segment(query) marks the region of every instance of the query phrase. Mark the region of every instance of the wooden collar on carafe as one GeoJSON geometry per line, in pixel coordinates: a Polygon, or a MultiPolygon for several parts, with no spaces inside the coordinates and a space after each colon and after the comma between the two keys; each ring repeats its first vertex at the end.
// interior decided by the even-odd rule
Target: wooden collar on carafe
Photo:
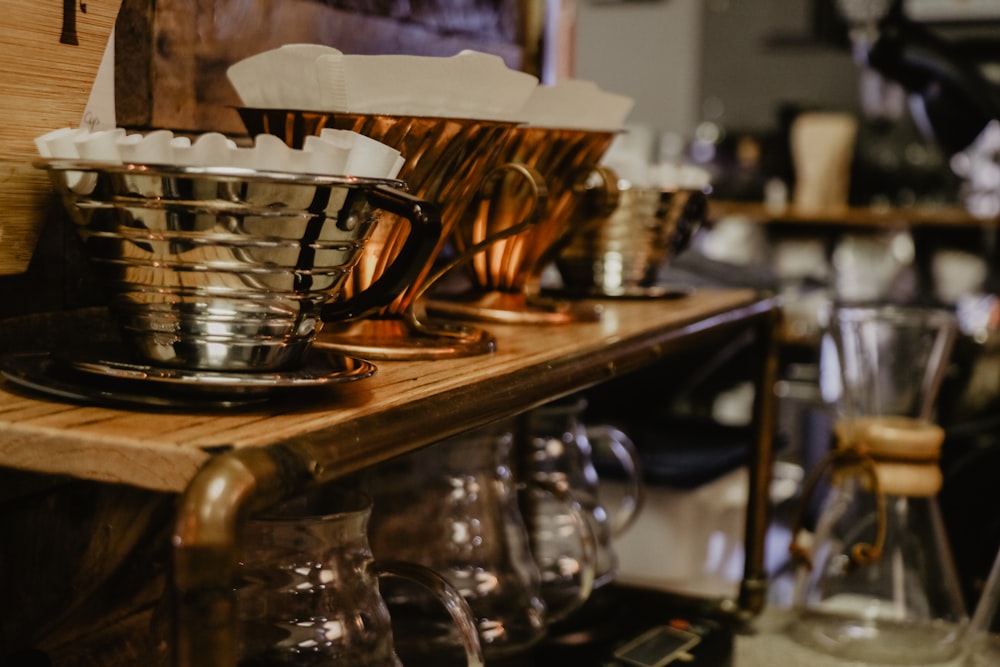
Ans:
{"type": "Polygon", "coordinates": [[[926,420],[900,416],[879,416],[839,420],[834,428],[839,449],[853,448],[873,459],[882,493],[894,495],[919,496],[932,496],[937,494],[942,485],[942,474],[938,464],[945,433],[941,427],[926,420]]]}

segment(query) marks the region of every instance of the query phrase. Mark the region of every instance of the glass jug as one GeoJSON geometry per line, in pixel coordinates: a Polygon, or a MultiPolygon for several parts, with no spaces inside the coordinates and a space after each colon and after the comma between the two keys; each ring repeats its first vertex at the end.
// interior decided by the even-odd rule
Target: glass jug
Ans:
{"type": "Polygon", "coordinates": [[[942,480],[938,459],[945,432],[932,421],[936,397],[956,332],[955,319],[949,312],[912,307],[876,307],[839,307],[832,310],[829,330],[840,383],[834,446],[803,486],[806,501],[822,473],[830,469],[830,487],[819,513],[811,550],[792,543],[792,555],[799,563],[794,599],[794,619],[787,630],[802,644],[842,658],[870,662],[911,665],[942,663],[957,657],[967,622],[959,584],[936,499],[942,480]]]}
{"type": "Polygon", "coordinates": [[[963,663],[964,667],[991,667],[1000,664],[1000,551],[998,551],[982,593],[976,606],[969,628],[965,651],[965,659],[963,663]]]}
{"type": "Polygon", "coordinates": [[[459,593],[433,572],[415,564],[374,562],[366,531],[371,511],[371,501],[360,493],[325,487],[294,500],[261,517],[248,520],[241,540],[237,596],[239,666],[304,667],[311,665],[358,667],[402,667],[394,648],[391,620],[378,583],[380,577],[402,577],[432,591],[451,616],[461,640],[468,665],[482,666],[483,658],[471,612],[459,593]]]}
{"type": "MultiPolygon", "coordinates": [[[[438,572],[466,598],[474,614],[487,661],[522,654],[544,637],[548,624],[570,610],[548,607],[541,595],[541,573],[531,550],[528,532],[521,512],[512,459],[513,437],[509,422],[502,422],[442,441],[379,466],[364,477],[365,489],[374,496],[376,508],[370,530],[374,554],[380,558],[418,562],[438,572]]],[[[392,601],[409,604],[414,612],[407,638],[423,645],[412,649],[414,654],[443,651],[452,640],[453,631],[430,621],[431,616],[417,597],[396,585],[392,601]]],[[[582,512],[577,511],[575,529],[580,544],[574,551],[587,554],[580,563],[578,594],[573,606],[581,605],[591,591],[594,571],[594,543],[582,512]]]]}
{"type": "MultiPolygon", "coordinates": [[[[598,589],[614,579],[618,561],[611,541],[631,524],[642,502],[641,470],[635,446],[625,433],[609,425],[586,425],[581,419],[587,405],[586,399],[573,398],[551,403],[526,413],[521,426],[523,430],[526,480],[545,489],[564,489],[580,506],[593,531],[597,545],[594,588],[598,589]],[[624,487],[613,503],[603,494],[594,456],[600,460],[609,454],[613,457],[624,478],[624,487]]],[[[573,517],[566,513],[573,507],[551,493],[535,493],[525,515],[532,539],[533,551],[542,571],[543,596],[548,604],[568,605],[567,597],[574,595],[572,576],[579,568],[578,557],[572,557],[574,546],[573,517]]]]}

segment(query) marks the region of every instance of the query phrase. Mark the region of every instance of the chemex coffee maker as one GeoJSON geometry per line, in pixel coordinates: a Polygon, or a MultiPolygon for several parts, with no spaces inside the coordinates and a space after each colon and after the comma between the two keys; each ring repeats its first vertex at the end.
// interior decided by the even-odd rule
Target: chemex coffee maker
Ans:
{"type": "Polygon", "coordinates": [[[829,472],[829,488],[819,511],[809,546],[793,541],[790,552],[798,567],[789,634],[800,643],[836,657],[868,663],[935,664],[954,659],[962,650],[967,620],[958,581],[936,499],[943,481],[939,461],[945,431],[935,423],[935,403],[957,331],[956,317],[946,310],[882,305],[833,307],[828,327],[835,354],[825,356],[826,382],[837,385],[837,416],[830,450],[806,482],[795,533],[798,538],[810,496],[824,473],[829,472]]]}

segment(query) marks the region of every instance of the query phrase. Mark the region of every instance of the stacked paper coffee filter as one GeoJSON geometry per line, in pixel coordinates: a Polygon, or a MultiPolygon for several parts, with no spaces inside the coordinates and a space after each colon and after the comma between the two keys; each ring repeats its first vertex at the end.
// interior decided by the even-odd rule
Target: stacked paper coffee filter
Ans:
{"type": "Polygon", "coordinates": [[[347,55],[333,47],[311,44],[289,44],[253,55],[230,66],[227,75],[245,107],[351,113],[464,118],[487,120],[512,120],[538,85],[537,77],[508,67],[499,56],[468,50],[449,57],[398,55],[347,55]]]}
{"type": "Polygon", "coordinates": [[[538,86],[527,99],[518,116],[519,121],[533,127],[617,132],[622,130],[626,120],[634,105],[634,100],[630,97],[603,90],[593,82],[575,79],[569,79],[552,85],[538,86]]]}

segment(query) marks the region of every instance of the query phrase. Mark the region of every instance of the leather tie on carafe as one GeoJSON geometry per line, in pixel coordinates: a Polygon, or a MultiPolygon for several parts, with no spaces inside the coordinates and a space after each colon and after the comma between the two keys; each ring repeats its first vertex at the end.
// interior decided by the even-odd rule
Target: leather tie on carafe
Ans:
{"type": "Polygon", "coordinates": [[[798,542],[798,536],[802,532],[805,512],[820,480],[829,467],[833,484],[845,477],[859,472],[865,476],[876,502],[878,524],[874,544],[860,542],[852,546],[848,555],[850,566],[854,568],[876,562],[881,558],[886,532],[885,495],[902,495],[916,497],[934,497],[940,490],[943,478],[938,464],[945,431],[927,420],[899,416],[859,418],[839,421],[833,430],[837,443],[816,465],[804,482],[800,503],[792,524],[792,541],[788,550],[794,561],[812,570],[812,559],[808,549],[798,542]]]}

